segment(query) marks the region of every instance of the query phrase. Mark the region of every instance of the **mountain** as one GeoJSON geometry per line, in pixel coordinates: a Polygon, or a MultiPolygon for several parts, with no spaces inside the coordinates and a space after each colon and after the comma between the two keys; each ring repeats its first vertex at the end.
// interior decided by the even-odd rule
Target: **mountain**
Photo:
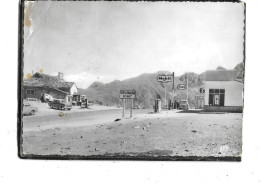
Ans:
{"type": "MultiPolygon", "coordinates": [[[[86,89],[79,89],[79,94],[83,94],[87,95],[87,98],[99,104],[111,106],[121,106],[122,102],[119,98],[119,91],[122,89],[135,89],[138,96],[134,100],[134,105],[139,105],[143,108],[153,108],[154,102],[159,94],[162,100],[162,105],[164,105],[165,97],[165,90],[166,88],[166,96],[167,100],[172,99],[172,83],[166,83],[163,85],[157,82],[157,73],[145,73],[138,76],[121,81],[115,80],[109,83],[104,84],[100,82],[95,82],[86,89]],[[164,85],[166,86],[164,90],[164,85]]],[[[186,84],[186,76],[189,82],[188,87],[188,100],[191,108],[195,106],[195,96],[199,94],[199,89],[204,87],[205,73],[197,74],[192,72],[188,72],[178,77],[174,77],[174,88],[175,92],[174,95],[174,99],[177,100],[187,99],[187,90],[178,90],[177,88],[178,84],[186,84]]],[[[238,64],[234,69],[242,72],[244,68],[242,64],[238,64]]],[[[224,70],[223,66],[222,68],[218,67],[218,70],[224,70]]]]}
{"type": "MultiPolygon", "coordinates": [[[[122,89],[136,89],[137,97],[134,101],[134,105],[139,105],[143,108],[152,108],[157,97],[159,94],[162,100],[162,105],[164,105],[165,97],[165,90],[166,88],[166,96],[167,100],[172,99],[172,83],[165,83],[165,89],[162,84],[157,82],[157,73],[145,73],[133,78],[127,79],[122,81],[116,80],[106,84],[99,82],[95,82],[86,89],[79,89],[79,94],[85,94],[89,100],[91,100],[99,104],[111,106],[121,106],[121,101],[119,98],[119,91],[122,89]]],[[[182,76],[174,78],[175,95],[175,99],[181,100],[182,99],[186,99],[186,90],[178,90],[177,87],[178,84],[185,84],[185,80],[184,76],[187,75],[189,82],[189,101],[191,105],[194,105],[194,101],[195,95],[199,93],[199,88],[197,87],[203,86],[203,82],[204,76],[193,73],[187,73],[182,76]]]]}

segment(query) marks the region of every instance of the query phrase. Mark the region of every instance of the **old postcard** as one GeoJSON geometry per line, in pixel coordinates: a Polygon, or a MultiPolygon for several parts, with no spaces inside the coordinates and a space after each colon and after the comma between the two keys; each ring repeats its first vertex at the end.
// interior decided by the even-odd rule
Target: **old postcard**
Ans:
{"type": "Polygon", "coordinates": [[[21,5],[19,77],[20,75],[19,96],[18,148],[20,158],[60,159],[99,159],[150,160],[213,160],[240,161],[242,154],[242,125],[245,61],[245,4],[241,2],[214,2],[116,1],[23,1],[21,5]]]}

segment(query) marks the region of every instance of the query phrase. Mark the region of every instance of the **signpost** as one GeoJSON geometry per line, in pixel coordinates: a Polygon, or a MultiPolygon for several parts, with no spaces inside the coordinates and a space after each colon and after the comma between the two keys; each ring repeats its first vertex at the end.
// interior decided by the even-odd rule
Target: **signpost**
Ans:
{"type": "Polygon", "coordinates": [[[157,81],[163,83],[172,82],[173,80],[173,76],[171,75],[158,75],[157,77],[157,81]]]}
{"type": "MultiPolygon", "coordinates": [[[[160,73],[157,77],[157,81],[161,83],[165,83],[172,82],[174,78],[174,72],[173,75],[169,75],[163,74],[160,75],[160,73]]],[[[167,103],[166,92],[166,86],[164,86],[165,92],[165,107],[167,107],[167,103]]],[[[174,87],[173,88],[174,90],[174,87]]]]}
{"type": "Polygon", "coordinates": [[[131,99],[130,115],[130,118],[132,118],[133,101],[133,99],[137,98],[136,97],[136,91],[134,90],[120,90],[120,93],[119,98],[122,99],[123,103],[123,109],[122,116],[123,118],[125,114],[126,100],[127,99],[131,99]]]}
{"type": "Polygon", "coordinates": [[[186,90],[186,84],[180,84],[176,87],[180,90],[186,90]]]}

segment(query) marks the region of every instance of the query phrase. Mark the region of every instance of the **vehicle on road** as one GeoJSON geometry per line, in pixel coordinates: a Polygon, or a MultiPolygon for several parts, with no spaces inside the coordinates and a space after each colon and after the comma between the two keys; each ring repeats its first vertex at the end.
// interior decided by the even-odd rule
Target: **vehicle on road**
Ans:
{"type": "Polygon", "coordinates": [[[66,110],[64,109],[71,110],[72,106],[72,103],[68,102],[67,102],[63,99],[56,99],[51,102],[49,102],[49,104],[50,108],[55,109],[66,110]]]}
{"type": "Polygon", "coordinates": [[[189,109],[189,105],[187,100],[182,100],[180,101],[180,105],[179,109],[184,110],[188,110],[189,109]]]}
{"type": "Polygon", "coordinates": [[[89,104],[88,99],[84,99],[86,100],[82,100],[81,104],[81,108],[88,108],[89,104]]]}
{"type": "Polygon", "coordinates": [[[46,94],[47,93],[42,93],[41,96],[41,101],[47,103],[53,101],[53,99],[52,95],[46,94]]]}
{"type": "Polygon", "coordinates": [[[38,109],[38,108],[34,106],[30,105],[30,103],[26,102],[24,102],[23,105],[23,109],[22,114],[25,115],[34,115],[36,111],[37,113],[38,109]]]}
{"type": "Polygon", "coordinates": [[[86,95],[74,94],[72,97],[72,105],[77,106],[81,106],[82,102],[84,102],[85,98],[86,100],[86,95]]]}
{"type": "Polygon", "coordinates": [[[141,109],[141,106],[139,105],[134,105],[133,109],[141,109]]]}

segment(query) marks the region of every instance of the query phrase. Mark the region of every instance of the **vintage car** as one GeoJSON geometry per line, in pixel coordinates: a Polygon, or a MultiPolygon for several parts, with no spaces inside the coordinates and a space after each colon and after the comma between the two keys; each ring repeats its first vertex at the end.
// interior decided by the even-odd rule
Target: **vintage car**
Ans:
{"type": "Polygon", "coordinates": [[[49,106],[53,109],[58,109],[63,110],[68,109],[66,110],[71,110],[72,106],[72,103],[68,102],[67,102],[63,99],[56,99],[51,102],[49,102],[49,106]]]}
{"type": "Polygon", "coordinates": [[[141,109],[141,106],[139,105],[135,105],[134,104],[133,109],[141,109]]]}
{"type": "Polygon", "coordinates": [[[178,107],[182,110],[188,110],[189,109],[189,105],[187,100],[181,100],[180,103],[180,107],[178,107]]]}
{"type": "Polygon", "coordinates": [[[30,105],[30,103],[26,102],[24,102],[23,105],[23,109],[22,114],[25,115],[34,115],[36,111],[37,113],[38,109],[38,108],[34,106],[30,105]]]}

